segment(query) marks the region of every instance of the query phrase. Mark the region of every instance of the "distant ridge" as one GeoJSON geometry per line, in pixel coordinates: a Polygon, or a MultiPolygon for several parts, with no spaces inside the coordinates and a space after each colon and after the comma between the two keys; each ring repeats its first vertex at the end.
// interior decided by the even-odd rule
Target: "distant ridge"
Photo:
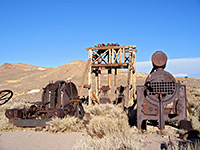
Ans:
{"type": "MultiPolygon", "coordinates": [[[[78,89],[80,88],[83,75],[85,67],[86,67],[86,61],[78,60],[76,60],[66,64],[56,67],[49,68],[47,67],[35,66],[27,64],[19,63],[4,63],[4,64],[0,66],[0,90],[7,89],[11,89],[14,93],[14,100],[17,101],[40,101],[43,89],[49,82],[50,81],[65,80],[65,81],[70,78],[76,85],[78,89]],[[39,91],[34,93],[29,91],[33,91],[34,90],[39,91]]],[[[121,85],[126,86],[127,82],[127,71],[123,70],[118,70],[117,82],[117,86],[121,85]]],[[[188,78],[177,78],[176,79],[181,81],[181,83],[196,87],[200,85],[200,80],[193,78],[188,78]]],[[[137,86],[138,85],[143,85],[145,80],[148,75],[148,74],[141,73],[137,72],[136,74],[135,72],[137,86]]],[[[107,77],[105,73],[103,74],[102,72],[102,80],[103,84],[107,84],[107,77]]],[[[83,91],[83,95],[87,95],[87,91],[85,88],[83,91]]],[[[95,85],[95,80],[93,80],[93,85],[95,85]]],[[[86,78],[86,82],[87,84],[87,80],[86,78]]]]}

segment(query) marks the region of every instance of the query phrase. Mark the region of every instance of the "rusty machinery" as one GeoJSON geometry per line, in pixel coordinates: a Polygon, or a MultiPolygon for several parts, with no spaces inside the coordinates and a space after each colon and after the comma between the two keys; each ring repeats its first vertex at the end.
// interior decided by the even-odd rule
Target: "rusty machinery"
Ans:
{"type": "Polygon", "coordinates": [[[76,87],[74,83],[72,82],[58,81],[54,83],[53,82],[48,84],[45,88],[43,88],[42,98],[41,102],[37,102],[32,105],[28,108],[18,109],[7,109],[5,113],[6,117],[10,120],[9,121],[14,123],[14,125],[19,126],[27,126],[31,127],[40,126],[45,126],[45,122],[51,118],[52,117],[63,117],[67,115],[75,116],[79,118],[83,118],[84,114],[84,110],[81,101],[78,96],[78,92],[76,87]]]}
{"type": "Polygon", "coordinates": [[[164,129],[165,127],[165,120],[178,120],[178,121],[186,119],[186,86],[184,85],[177,84],[175,78],[169,73],[165,71],[164,70],[165,67],[167,62],[167,57],[162,51],[158,51],[153,54],[152,59],[153,68],[150,74],[146,79],[145,84],[142,86],[137,86],[137,126],[140,130],[142,127],[146,128],[146,120],[158,120],[158,128],[160,129],[164,129]]]}
{"type": "Polygon", "coordinates": [[[0,106],[6,103],[12,98],[13,94],[14,93],[10,90],[4,90],[0,91],[0,106]]]}

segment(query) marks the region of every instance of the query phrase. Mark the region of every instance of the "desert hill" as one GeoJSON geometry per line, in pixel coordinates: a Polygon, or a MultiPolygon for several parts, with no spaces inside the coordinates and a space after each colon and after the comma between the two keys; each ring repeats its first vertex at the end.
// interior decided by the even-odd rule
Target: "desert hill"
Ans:
{"type": "MultiPolygon", "coordinates": [[[[26,64],[18,63],[6,63],[0,66],[0,90],[7,89],[11,89],[14,93],[13,101],[40,101],[42,92],[42,88],[44,88],[49,82],[50,81],[65,80],[69,79],[73,81],[77,86],[77,88],[80,88],[83,74],[84,70],[86,66],[86,61],[76,60],[69,63],[55,68],[39,67],[26,64]]],[[[195,88],[200,86],[200,79],[190,78],[177,78],[177,81],[181,83],[186,84],[189,88],[195,87],[195,88]]],[[[118,73],[119,75],[117,79],[118,86],[119,85],[126,85],[126,80],[127,72],[122,70],[121,69],[118,73]]],[[[137,85],[142,85],[144,82],[148,74],[138,73],[136,73],[136,79],[137,85]]],[[[107,84],[106,80],[107,78],[105,73],[101,74],[106,77],[102,79],[104,79],[105,81],[107,84]]],[[[85,89],[83,92],[84,95],[88,93],[85,89]]]]}

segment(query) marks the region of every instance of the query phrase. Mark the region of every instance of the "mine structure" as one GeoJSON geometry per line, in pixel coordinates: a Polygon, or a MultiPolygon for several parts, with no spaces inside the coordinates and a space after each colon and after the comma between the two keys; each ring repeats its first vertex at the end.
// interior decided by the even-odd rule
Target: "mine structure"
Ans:
{"type": "Polygon", "coordinates": [[[89,55],[88,56],[88,61],[85,69],[79,94],[81,95],[83,88],[87,88],[88,90],[88,94],[89,98],[88,99],[90,105],[93,98],[94,99],[99,103],[113,103],[119,99],[118,95],[116,94],[119,93],[120,89],[119,89],[121,86],[121,92],[125,91],[125,98],[123,99],[125,107],[126,106],[128,106],[130,101],[132,101],[135,97],[136,84],[136,80],[134,75],[136,66],[135,65],[135,52],[137,52],[136,46],[133,45],[129,46],[121,46],[118,44],[108,43],[107,45],[103,44],[98,44],[97,46],[91,47],[87,47],[86,50],[88,50],[89,55]],[[127,82],[125,87],[122,87],[120,84],[118,88],[117,83],[118,69],[124,69],[128,70],[127,73],[128,74],[127,78],[127,82]],[[103,85],[102,82],[103,75],[102,74],[103,71],[106,71],[107,80],[107,84],[103,85]],[[92,84],[95,79],[95,84],[93,87],[92,84]],[[87,78],[88,78],[88,82],[87,84],[85,83],[87,78]]]}

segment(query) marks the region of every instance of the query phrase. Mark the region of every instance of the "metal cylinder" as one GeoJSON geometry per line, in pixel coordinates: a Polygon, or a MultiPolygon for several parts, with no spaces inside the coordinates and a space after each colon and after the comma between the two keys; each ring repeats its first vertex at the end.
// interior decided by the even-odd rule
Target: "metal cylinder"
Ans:
{"type": "Polygon", "coordinates": [[[159,68],[163,68],[164,69],[166,65],[167,61],[167,57],[166,54],[161,51],[156,51],[152,56],[152,63],[154,67],[159,68]]]}
{"type": "Polygon", "coordinates": [[[52,117],[60,117],[61,118],[65,116],[64,110],[62,109],[53,109],[51,115],[52,113],[52,117]]]}
{"type": "Polygon", "coordinates": [[[23,110],[21,109],[7,109],[5,113],[5,115],[8,119],[15,118],[22,118],[23,116],[23,110]]]}

